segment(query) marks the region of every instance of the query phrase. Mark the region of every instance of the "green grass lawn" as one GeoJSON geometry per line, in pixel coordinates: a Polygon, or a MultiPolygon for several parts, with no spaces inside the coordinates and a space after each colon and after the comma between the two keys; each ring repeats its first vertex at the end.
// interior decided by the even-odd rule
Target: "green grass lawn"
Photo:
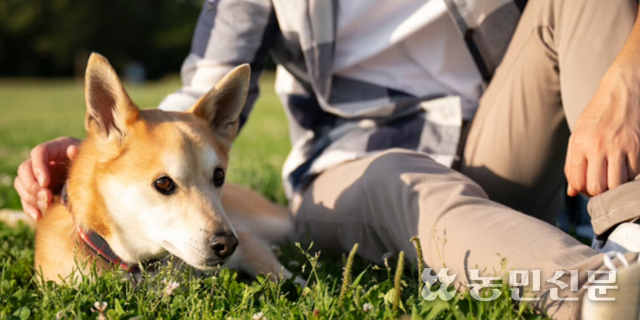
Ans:
{"type": "MultiPolygon", "coordinates": [[[[262,277],[250,279],[234,271],[224,270],[204,278],[194,277],[187,272],[178,272],[170,268],[163,270],[164,276],[145,281],[135,290],[129,282],[123,282],[115,272],[99,277],[94,273],[84,275],[88,281],[78,284],[57,286],[52,283],[38,283],[33,275],[34,232],[25,226],[10,228],[0,222],[0,319],[59,318],[96,318],[100,315],[91,311],[95,302],[106,302],[105,316],[110,319],[282,319],[338,319],[397,318],[406,315],[412,319],[538,319],[526,305],[517,305],[509,298],[510,292],[504,287],[502,297],[492,302],[477,302],[467,294],[457,294],[449,303],[437,299],[430,303],[419,296],[419,277],[415,264],[405,265],[398,274],[397,260],[392,258],[387,266],[375,266],[356,258],[352,266],[348,268],[346,258],[335,253],[312,254],[305,248],[298,248],[293,243],[281,246],[281,260],[291,271],[309,280],[305,289],[286,281],[271,282],[262,277]],[[179,287],[171,294],[165,293],[167,277],[178,283],[179,287]],[[348,269],[347,282],[343,285],[343,269],[348,269]]],[[[70,80],[0,80],[0,208],[20,209],[19,199],[12,187],[18,165],[27,158],[30,149],[41,142],[63,135],[83,138],[84,99],[82,86],[70,80]]],[[[284,114],[273,90],[273,76],[267,73],[262,80],[262,95],[232,150],[229,180],[243,184],[259,191],[269,198],[280,203],[286,202],[281,186],[280,170],[289,148],[288,131],[284,114]]],[[[133,99],[141,108],[155,107],[165,95],[175,90],[180,85],[177,77],[141,86],[125,86],[133,99]]]]}

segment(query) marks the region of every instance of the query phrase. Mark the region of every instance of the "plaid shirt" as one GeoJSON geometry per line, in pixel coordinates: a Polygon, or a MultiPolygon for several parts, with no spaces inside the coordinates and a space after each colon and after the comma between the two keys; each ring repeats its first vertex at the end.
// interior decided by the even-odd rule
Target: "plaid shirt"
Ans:
{"type": "MultiPolygon", "coordinates": [[[[190,54],[183,64],[181,72],[184,87],[164,99],[159,108],[166,110],[185,110],[212,87],[232,68],[242,63],[251,63],[252,75],[248,99],[241,116],[241,123],[245,122],[259,93],[258,80],[266,56],[269,52],[277,62],[276,90],[285,108],[290,127],[290,138],[293,146],[283,169],[286,193],[290,197],[303,188],[315,176],[324,170],[339,163],[369,156],[391,148],[403,148],[425,153],[443,165],[450,166],[456,155],[461,123],[461,98],[457,96],[438,96],[416,97],[400,91],[331,74],[337,14],[337,0],[208,0],[205,4],[197,25],[190,54]]],[[[488,83],[495,69],[500,62],[516,26],[526,0],[432,0],[445,2],[484,80],[488,83]]]]}

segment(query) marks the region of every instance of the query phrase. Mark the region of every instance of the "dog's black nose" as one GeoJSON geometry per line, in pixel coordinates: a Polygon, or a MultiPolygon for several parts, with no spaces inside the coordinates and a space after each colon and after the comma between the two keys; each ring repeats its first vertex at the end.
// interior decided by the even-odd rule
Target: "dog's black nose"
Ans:
{"type": "Polygon", "coordinates": [[[235,251],[239,243],[237,238],[232,234],[230,235],[214,236],[208,239],[209,245],[214,252],[216,256],[222,259],[226,258],[232,255],[235,251]]]}

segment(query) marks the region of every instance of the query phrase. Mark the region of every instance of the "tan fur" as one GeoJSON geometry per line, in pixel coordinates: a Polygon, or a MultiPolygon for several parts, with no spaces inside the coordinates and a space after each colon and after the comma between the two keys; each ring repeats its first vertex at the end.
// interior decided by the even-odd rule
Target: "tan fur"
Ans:
{"type": "Polygon", "coordinates": [[[254,218],[265,217],[277,219],[289,219],[289,214],[287,208],[270,202],[258,193],[252,190],[242,186],[234,184],[228,184],[225,189],[222,198],[222,204],[228,214],[250,218],[254,218]]]}
{"type": "MultiPolygon", "coordinates": [[[[81,271],[86,274],[88,269],[82,267],[87,267],[93,262],[95,257],[90,253],[89,249],[84,246],[77,233],[75,226],[66,209],[59,201],[60,200],[56,197],[52,206],[47,211],[46,216],[38,222],[38,231],[36,234],[37,249],[35,253],[35,260],[36,272],[42,272],[42,276],[48,280],[59,281],[59,275],[64,278],[71,274],[76,266],[83,268],[81,271]],[[74,263],[77,258],[78,264],[74,263]]],[[[102,259],[96,260],[99,269],[104,269],[109,267],[102,259]]]]}
{"type": "MultiPolygon", "coordinates": [[[[230,147],[237,131],[239,114],[245,98],[249,79],[249,69],[247,65],[235,69],[204,97],[188,113],[166,112],[157,109],[139,110],[128,97],[105,58],[95,54],[89,60],[86,83],[87,107],[86,126],[88,133],[70,170],[68,184],[71,212],[57,202],[45,213],[38,225],[36,239],[36,269],[42,269],[45,280],[57,280],[68,277],[76,266],[75,259],[82,263],[95,258],[80,241],[76,227],[95,232],[102,236],[120,257],[131,262],[164,257],[172,253],[189,257],[188,252],[197,252],[168,241],[156,241],[158,231],[152,230],[155,222],[161,218],[172,217],[175,228],[170,228],[168,232],[184,232],[184,236],[198,235],[194,243],[199,246],[201,240],[218,232],[235,232],[240,243],[233,259],[239,268],[255,276],[260,273],[279,273],[282,267],[269,248],[267,240],[281,239],[290,228],[289,215],[286,209],[271,203],[255,192],[240,186],[225,183],[224,190],[212,187],[210,161],[216,161],[218,167],[226,169],[230,147]],[[179,170],[175,177],[179,190],[170,197],[158,194],[152,187],[154,178],[168,174],[172,170],[179,170]],[[157,217],[138,216],[135,205],[146,211],[146,203],[165,210],[149,211],[157,217]],[[259,223],[242,223],[261,219],[276,224],[280,233],[267,230],[259,223]],[[133,227],[143,230],[140,234],[130,234],[133,227]],[[132,192],[144,199],[133,198],[125,200],[132,192]],[[113,208],[118,201],[126,201],[119,207],[113,208]],[[131,189],[114,190],[114,186],[131,189]],[[167,158],[180,160],[167,162],[167,158]]],[[[98,259],[100,270],[111,266],[98,259]]]]}

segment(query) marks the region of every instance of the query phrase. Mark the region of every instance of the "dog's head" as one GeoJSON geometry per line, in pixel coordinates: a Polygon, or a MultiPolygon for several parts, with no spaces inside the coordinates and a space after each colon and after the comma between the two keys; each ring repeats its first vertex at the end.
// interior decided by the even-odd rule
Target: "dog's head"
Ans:
{"type": "Polygon", "coordinates": [[[201,269],[209,269],[228,262],[238,243],[237,236],[222,207],[220,199],[227,169],[228,155],[239,126],[239,116],[245,101],[249,85],[250,69],[247,65],[237,67],[228,74],[187,112],[165,112],[157,109],[141,110],[132,102],[122,86],[115,72],[104,57],[94,53],[89,60],[85,82],[85,92],[87,109],[85,124],[88,134],[71,169],[69,181],[69,192],[75,218],[81,227],[93,230],[105,238],[117,255],[129,262],[142,261],[174,254],[192,266],[201,269]]]}

